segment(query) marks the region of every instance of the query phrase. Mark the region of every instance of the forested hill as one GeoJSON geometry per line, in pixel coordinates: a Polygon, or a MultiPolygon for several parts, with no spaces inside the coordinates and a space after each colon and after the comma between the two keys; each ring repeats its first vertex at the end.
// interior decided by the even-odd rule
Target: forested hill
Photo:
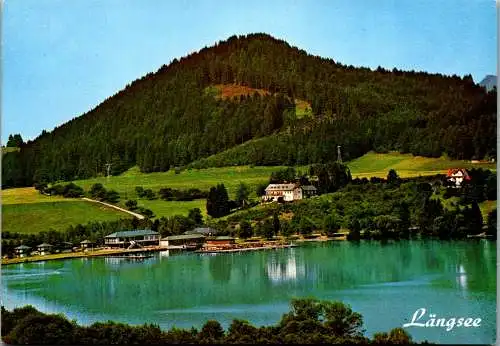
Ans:
{"type": "Polygon", "coordinates": [[[114,175],[136,164],[145,172],[164,171],[175,166],[181,166],[240,145],[245,142],[245,149],[238,151],[240,160],[256,164],[304,164],[331,160],[335,155],[337,145],[341,145],[344,159],[354,158],[370,151],[396,150],[427,156],[439,156],[443,153],[458,159],[496,157],[496,90],[489,93],[474,83],[470,75],[463,78],[395,70],[359,68],[343,65],[331,59],[314,56],[265,34],[252,34],[244,36],[235,36],[166,65],[134,82],[90,111],[49,132],[43,132],[38,138],[23,145],[20,151],[6,154],[3,158],[2,187],[30,185],[35,181],[84,178],[104,173],[106,162],[111,162],[114,175]],[[240,85],[266,91],[230,98],[218,97],[216,85],[240,85]],[[304,115],[294,109],[297,98],[311,105],[312,112],[304,115]]]}

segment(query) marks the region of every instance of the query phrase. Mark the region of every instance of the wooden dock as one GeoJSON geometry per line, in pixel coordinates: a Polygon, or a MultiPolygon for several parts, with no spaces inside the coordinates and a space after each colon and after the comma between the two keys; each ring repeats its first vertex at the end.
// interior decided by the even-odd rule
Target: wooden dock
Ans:
{"type": "Polygon", "coordinates": [[[288,248],[292,248],[298,246],[294,244],[284,244],[282,245],[272,245],[253,247],[230,248],[226,249],[202,249],[194,251],[196,253],[225,253],[244,252],[248,251],[267,250],[277,249],[288,248]]]}

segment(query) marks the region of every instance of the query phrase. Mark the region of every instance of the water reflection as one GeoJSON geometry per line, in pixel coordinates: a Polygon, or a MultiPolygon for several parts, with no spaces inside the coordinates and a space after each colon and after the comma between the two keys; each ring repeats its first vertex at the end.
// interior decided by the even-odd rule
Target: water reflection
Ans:
{"type": "MultiPolygon", "coordinates": [[[[484,329],[475,330],[477,343],[490,343],[495,329],[486,324],[495,322],[496,272],[496,242],[391,242],[381,247],[376,241],[359,243],[339,242],[306,245],[291,249],[228,254],[206,255],[167,252],[159,253],[150,259],[139,261],[108,257],[43,262],[44,264],[27,263],[2,268],[2,299],[13,301],[14,296],[23,304],[32,303],[36,306],[56,305],[85,317],[100,315],[100,321],[109,319],[129,323],[155,322],[165,329],[175,325],[182,327],[201,326],[209,318],[216,318],[223,323],[236,318],[246,319],[257,325],[276,323],[287,310],[290,298],[300,296],[314,296],[320,299],[343,300],[363,314],[367,328],[377,331],[388,330],[400,325],[409,313],[424,305],[449,316],[478,315],[485,321],[484,329]],[[245,309],[249,306],[258,306],[258,309],[245,309]],[[385,318],[379,318],[382,310],[385,318]]],[[[447,342],[461,341],[455,334],[456,339],[446,339],[447,342]]]]}
{"type": "Polygon", "coordinates": [[[467,289],[467,274],[462,264],[460,264],[457,269],[457,282],[460,289],[465,290],[467,289]]]}
{"type": "Polygon", "coordinates": [[[271,256],[267,264],[266,273],[271,282],[275,284],[280,283],[286,281],[294,281],[305,276],[305,267],[304,263],[299,261],[296,257],[296,253],[293,248],[289,250],[286,257],[277,255],[271,256]]]}

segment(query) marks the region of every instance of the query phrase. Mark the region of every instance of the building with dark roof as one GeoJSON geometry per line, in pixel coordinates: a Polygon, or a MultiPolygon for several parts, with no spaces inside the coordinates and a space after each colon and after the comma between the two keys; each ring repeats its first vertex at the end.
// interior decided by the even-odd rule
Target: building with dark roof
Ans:
{"type": "Polygon", "coordinates": [[[185,235],[194,234],[201,234],[207,236],[209,236],[216,235],[218,231],[215,229],[208,227],[197,227],[192,230],[184,232],[185,235]]]}
{"type": "Polygon", "coordinates": [[[205,236],[201,234],[185,234],[181,235],[177,235],[165,237],[160,240],[160,246],[165,247],[176,247],[188,249],[194,249],[198,248],[202,246],[205,240],[205,236]]]}
{"type": "Polygon", "coordinates": [[[42,243],[37,246],[37,249],[40,255],[44,255],[49,254],[52,252],[53,245],[46,243],[42,243]]]}
{"type": "Polygon", "coordinates": [[[20,257],[26,257],[28,254],[31,247],[29,247],[25,245],[20,245],[14,249],[17,256],[20,257]]]}
{"type": "Polygon", "coordinates": [[[155,245],[159,245],[160,233],[150,230],[131,230],[129,231],[121,231],[113,233],[109,235],[104,238],[105,245],[113,247],[127,247],[134,244],[141,246],[155,245]]]}

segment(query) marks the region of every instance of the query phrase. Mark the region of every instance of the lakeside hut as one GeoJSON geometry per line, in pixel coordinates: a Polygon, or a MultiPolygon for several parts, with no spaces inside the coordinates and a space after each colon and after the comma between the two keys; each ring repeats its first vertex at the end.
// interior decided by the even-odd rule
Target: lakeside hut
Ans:
{"type": "Polygon", "coordinates": [[[90,248],[92,250],[95,244],[95,243],[90,241],[87,239],[80,242],[81,249],[82,248],[84,250],[88,250],[90,248]]]}
{"type": "Polygon", "coordinates": [[[200,247],[204,244],[205,236],[201,234],[186,234],[182,235],[177,235],[165,237],[160,240],[160,247],[178,247],[184,249],[195,249],[200,247]]]}
{"type": "Polygon", "coordinates": [[[15,252],[18,257],[26,257],[28,254],[31,247],[25,245],[21,245],[15,248],[15,252]]]}
{"type": "Polygon", "coordinates": [[[130,231],[123,231],[117,232],[107,235],[104,239],[105,245],[111,247],[121,247],[123,248],[133,246],[137,246],[141,247],[146,246],[159,245],[160,235],[159,233],[151,230],[132,230],[130,231]]]}
{"type": "Polygon", "coordinates": [[[52,251],[53,245],[46,243],[42,243],[37,246],[37,249],[40,255],[46,255],[51,253],[52,251]]]}

